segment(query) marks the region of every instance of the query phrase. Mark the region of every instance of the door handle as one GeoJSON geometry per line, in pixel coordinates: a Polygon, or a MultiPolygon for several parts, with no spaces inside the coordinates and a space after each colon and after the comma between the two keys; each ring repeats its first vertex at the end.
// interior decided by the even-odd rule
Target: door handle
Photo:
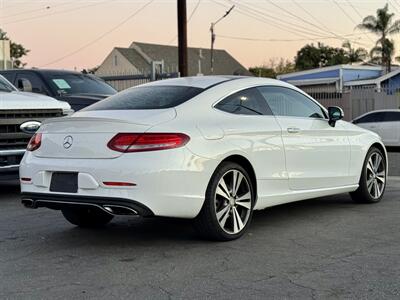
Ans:
{"type": "Polygon", "coordinates": [[[300,128],[290,127],[288,128],[287,129],[288,133],[299,133],[300,132],[300,128]]]}

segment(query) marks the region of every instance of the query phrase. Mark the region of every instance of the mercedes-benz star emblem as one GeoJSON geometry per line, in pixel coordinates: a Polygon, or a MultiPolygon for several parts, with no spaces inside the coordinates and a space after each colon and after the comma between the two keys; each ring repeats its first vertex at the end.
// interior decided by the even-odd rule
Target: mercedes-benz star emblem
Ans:
{"type": "Polygon", "coordinates": [[[65,149],[69,149],[72,145],[73,144],[73,140],[72,136],[67,136],[64,138],[63,145],[65,149]]]}

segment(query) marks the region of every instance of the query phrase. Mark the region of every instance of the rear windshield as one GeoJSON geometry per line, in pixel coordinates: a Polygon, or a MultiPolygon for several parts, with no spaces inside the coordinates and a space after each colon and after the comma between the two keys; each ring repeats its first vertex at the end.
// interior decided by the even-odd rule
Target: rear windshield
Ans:
{"type": "Polygon", "coordinates": [[[147,87],[139,87],[128,89],[94,104],[84,109],[84,111],[103,110],[130,110],[153,109],[160,109],[171,108],[179,105],[194,97],[203,91],[203,89],[199,88],[183,86],[149,86],[147,87]]]}

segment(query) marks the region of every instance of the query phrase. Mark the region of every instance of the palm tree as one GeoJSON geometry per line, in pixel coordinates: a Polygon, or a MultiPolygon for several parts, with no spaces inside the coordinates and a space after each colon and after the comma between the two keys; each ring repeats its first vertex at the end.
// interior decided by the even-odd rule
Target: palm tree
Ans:
{"type": "Polygon", "coordinates": [[[351,64],[355,62],[360,62],[365,60],[368,56],[368,51],[363,48],[356,48],[358,49],[353,48],[350,42],[349,41],[345,41],[342,46],[345,50],[346,53],[345,54],[347,58],[349,63],[351,64]]]}
{"type": "Polygon", "coordinates": [[[372,48],[370,52],[371,62],[378,64],[384,64],[385,60],[384,61],[385,57],[390,58],[388,62],[389,62],[389,68],[387,68],[388,73],[390,70],[391,60],[394,53],[394,41],[392,40],[386,39],[383,44],[379,44],[372,48]]]}
{"type": "Polygon", "coordinates": [[[400,20],[393,21],[394,14],[388,12],[388,5],[386,4],[384,8],[377,10],[376,16],[370,15],[363,19],[362,23],[357,26],[358,29],[366,30],[378,35],[379,37],[375,47],[371,51],[373,54],[380,53],[381,57],[381,63],[386,67],[386,71],[389,72],[391,71],[391,61],[394,54],[394,42],[388,38],[392,35],[400,32],[400,20]]]}

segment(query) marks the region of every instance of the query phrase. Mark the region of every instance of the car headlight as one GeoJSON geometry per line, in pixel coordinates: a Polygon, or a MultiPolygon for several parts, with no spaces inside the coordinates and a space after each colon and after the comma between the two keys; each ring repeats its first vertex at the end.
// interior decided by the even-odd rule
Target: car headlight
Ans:
{"type": "Polygon", "coordinates": [[[73,109],[69,108],[67,109],[63,109],[63,116],[68,116],[72,115],[75,111],[73,109]]]}

